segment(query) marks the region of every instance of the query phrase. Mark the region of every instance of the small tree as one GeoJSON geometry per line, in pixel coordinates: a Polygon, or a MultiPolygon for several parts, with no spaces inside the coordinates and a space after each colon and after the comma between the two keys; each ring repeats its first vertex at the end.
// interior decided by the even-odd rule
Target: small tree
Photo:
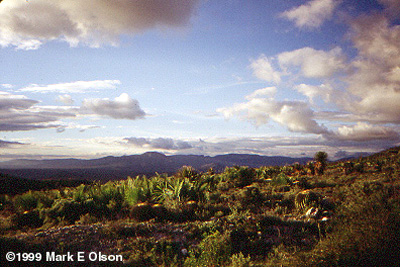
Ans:
{"type": "Polygon", "coordinates": [[[322,175],[323,174],[325,169],[327,165],[327,161],[328,155],[326,152],[320,151],[315,154],[314,159],[317,163],[315,167],[318,174],[322,175]]]}

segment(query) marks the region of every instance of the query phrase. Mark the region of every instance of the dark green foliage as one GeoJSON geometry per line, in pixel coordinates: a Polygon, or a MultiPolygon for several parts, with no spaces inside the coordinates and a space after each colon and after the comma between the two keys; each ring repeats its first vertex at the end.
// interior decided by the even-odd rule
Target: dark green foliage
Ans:
{"type": "Polygon", "coordinates": [[[324,174],[325,169],[327,165],[328,154],[326,152],[320,151],[315,154],[314,159],[316,162],[315,167],[316,173],[320,175],[324,174]]]}
{"type": "Polygon", "coordinates": [[[354,171],[358,172],[359,173],[364,173],[364,164],[361,162],[357,163],[354,165],[354,171]]]}
{"type": "Polygon", "coordinates": [[[314,159],[317,162],[319,162],[325,165],[327,164],[328,154],[326,152],[320,151],[315,154],[314,159]]]}
{"type": "Polygon", "coordinates": [[[230,259],[231,255],[231,250],[230,243],[228,240],[228,236],[220,233],[218,231],[206,237],[198,246],[196,250],[190,251],[190,257],[185,261],[184,266],[191,266],[195,267],[200,266],[208,267],[217,266],[226,266],[230,259]]]}
{"type": "Polygon", "coordinates": [[[224,179],[228,181],[228,182],[232,182],[234,186],[241,187],[247,186],[251,184],[254,180],[256,177],[256,172],[253,168],[236,166],[231,168],[226,168],[224,174],[223,172],[224,178],[224,179]]]}
{"type": "Polygon", "coordinates": [[[28,191],[30,192],[20,195],[16,196],[14,200],[14,204],[15,206],[23,211],[33,210],[34,209],[38,206],[39,200],[35,194],[31,191],[28,191]]]}

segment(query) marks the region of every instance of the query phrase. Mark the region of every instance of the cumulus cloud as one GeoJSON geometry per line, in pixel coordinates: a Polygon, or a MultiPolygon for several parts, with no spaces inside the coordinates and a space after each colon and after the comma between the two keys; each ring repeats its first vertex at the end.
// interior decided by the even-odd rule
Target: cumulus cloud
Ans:
{"type": "Polygon", "coordinates": [[[154,28],[182,27],[187,26],[200,0],[177,0],[173,1],[155,0],[137,1],[115,0],[111,2],[107,0],[95,0],[89,1],[85,0],[63,1],[45,0],[25,1],[5,1],[1,2],[0,19],[0,45],[4,47],[13,46],[19,49],[37,49],[45,42],[57,39],[68,42],[72,47],[81,43],[94,47],[98,47],[104,44],[116,45],[120,35],[126,34],[132,35],[154,28]]]}
{"type": "Polygon", "coordinates": [[[335,92],[331,85],[327,84],[322,84],[318,86],[309,85],[305,84],[301,84],[296,86],[295,85],[294,89],[306,96],[312,104],[314,103],[314,99],[317,97],[321,97],[324,102],[329,103],[335,95],[335,92]]]}
{"type": "Polygon", "coordinates": [[[188,142],[180,140],[175,140],[171,138],[144,138],[131,137],[127,138],[124,138],[124,142],[125,140],[129,145],[133,145],[139,147],[144,147],[153,149],[174,150],[183,150],[193,148],[193,146],[188,142]]]}
{"type": "Polygon", "coordinates": [[[66,83],[51,84],[47,85],[42,85],[32,84],[16,91],[20,92],[24,92],[45,93],[53,92],[64,93],[82,93],[92,91],[90,92],[102,90],[116,89],[121,82],[118,80],[97,80],[93,81],[78,81],[66,83]]]}
{"type": "MultiPolygon", "coordinates": [[[[327,51],[307,47],[281,53],[273,57],[266,57],[262,55],[250,65],[257,77],[263,80],[283,83],[306,97],[311,107],[307,103],[295,100],[278,101],[274,99],[276,89],[261,89],[246,97],[247,102],[236,104],[231,107],[217,110],[226,117],[238,116],[259,125],[267,123],[272,120],[286,126],[290,131],[307,133],[320,134],[326,141],[337,145],[340,141],[353,145],[366,142],[374,142],[378,146],[387,147],[388,143],[395,145],[399,140],[399,131],[393,126],[400,123],[400,26],[393,22],[388,10],[400,6],[398,0],[380,0],[387,9],[380,13],[364,14],[349,22],[350,30],[348,36],[357,54],[351,59],[347,59],[341,47],[335,47],[327,51]],[[301,78],[314,79],[308,84],[302,83],[297,85],[287,84],[283,77],[296,74],[291,82],[301,78]],[[319,122],[326,121],[330,122],[329,129],[319,122]],[[319,105],[318,98],[324,101],[324,105],[319,105]],[[317,80],[321,85],[314,85],[317,80]]],[[[339,1],[312,1],[300,8],[292,10],[294,15],[298,12],[308,10],[313,14],[311,7],[321,3],[338,5],[339,1]]],[[[299,27],[306,27],[308,24],[298,24],[299,27]]]]}
{"type": "Polygon", "coordinates": [[[254,75],[258,78],[262,80],[278,83],[281,81],[281,74],[280,72],[275,70],[272,65],[271,60],[264,55],[262,55],[257,59],[252,61],[250,66],[253,71],[254,75]]]}
{"type": "Polygon", "coordinates": [[[113,101],[107,98],[103,99],[85,99],[82,104],[81,109],[82,114],[88,114],[93,113],[98,115],[110,117],[116,119],[128,119],[133,120],[143,118],[147,114],[140,108],[138,100],[132,99],[128,94],[124,93],[117,97],[113,101]]]}
{"type": "Polygon", "coordinates": [[[216,111],[222,113],[226,118],[230,118],[234,116],[238,116],[250,121],[258,125],[266,124],[270,119],[287,127],[289,131],[297,132],[319,134],[327,133],[329,131],[323,126],[318,124],[314,119],[314,112],[305,102],[299,101],[278,101],[273,98],[256,97],[257,93],[253,93],[252,95],[245,97],[249,100],[246,102],[240,103],[228,108],[221,108],[216,111]]]}
{"type": "Polygon", "coordinates": [[[336,47],[331,50],[327,52],[322,50],[316,50],[309,47],[305,47],[300,49],[292,51],[282,53],[278,55],[278,60],[280,65],[283,69],[287,69],[289,67],[300,67],[302,75],[309,78],[318,78],[331,77],[335,73],[346,69],[345,56],[344,56],[340,47],[336,47]]]}
{"type": "Polygon", "coordinates": [[[59,102],[63,103],[67,105],[72,105],[74,102],[71,96],[66,94],[64,95],[60,95],[55,99],[59,102]]]}
{"type": "Polygon", "coordinates": [[[347,91],[353,95],[353,101],[346,103],[345,109],[359,116],[368,121],[378,123],[400,123],[400,111],[399,107],[400,99],[400,79],[398,75],[400,72],[400,25],[391,25],[388,19],[383,16],[378,14],[378,15],[363,16],[352,22],[352,39],[354,46],[359,51],[359,57],[352,62],[352,66],[356,70],[344,80],[348,83],[347,91]]]}
{"type": "Polygon", "coordinates": [[[312,0],[305,4],[282,13],[281,16],[289,20],[293,21],[298,28],[309,28],[307,29],[315,28],[319,28],[325,21],[330,19],[332,16],[336,7],[339,5],[340,1],[338,0],[312,0]]]}

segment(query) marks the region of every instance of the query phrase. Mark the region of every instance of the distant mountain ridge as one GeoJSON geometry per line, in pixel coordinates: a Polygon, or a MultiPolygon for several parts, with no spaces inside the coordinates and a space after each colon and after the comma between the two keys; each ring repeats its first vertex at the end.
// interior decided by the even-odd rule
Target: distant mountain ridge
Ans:
{"type": "Polygon", "coordinates": [[[23,178],[40,179],[66,179],[109,180],[125,178],[126,176],[143,175],[152,175],[157,172],[170,174],[175,173],[183,166],[191,166],[195,169],[201,171],[207,171],[210,167],[217,171],[223,171],[226,167],[239,166],[259,167],[264,166],[280,166],[297,162],[303,164],[313,159],[311,158],[295,158],[279,156],[265,156],[245,154],[230,154],[214,156],[188,155],[173,155],[169,156],[156,152],[148,152],[140,155],[136,155],[116,157],[111,156],[95,159],[86,160],[76,159],[28,160],[14,160],[0,163],[0,172],[18,176],[23,178]]]}

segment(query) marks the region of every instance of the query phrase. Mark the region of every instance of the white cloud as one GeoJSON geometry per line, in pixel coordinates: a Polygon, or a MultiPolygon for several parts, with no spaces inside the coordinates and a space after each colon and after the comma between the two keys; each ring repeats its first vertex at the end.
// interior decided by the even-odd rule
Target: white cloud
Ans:
{"type": "Polygon", "coordinates": [[[259,89],[255,91],[251,94],[245,97],[248,100],[255,99],[253,98],[258,98],[263,96],[268,97],[274,97],[277,91],[277,88],[275,87],[265,87],[267,88],[259,89]]]}
{"type": "Polygon", "coordinates": [[[256,97],[258,91],[247,97],[248,101],[243,103],[236,104],[231,107],[218,109],[217,112],[222,113],[226,118],[230,118],[234,116],[238,116],[255,123],[257,125],[267,124],[270,119],[287,127],[289,131],[297,132],[319,134],[327,133],[328,131],[325,127],[318,124],[314,119],[314,112],[305,102],[299,101],[278,101],[272,98],[256,97]]]}
{"type": "Polygon", "coordinates": [[[136,1],[114,0],[111,5],[109,0],[84,0],[64,1],[44,0],[26,1],[18,0],[1,2],[0,17],[0,45],[4,47],[13,46],[19,49],[37,49],[45,42],[57,39],[67,41],[72,47],[81,43],[94,47],[98,47],[104,44],[116,45],[121,34],[133,35],[154,28],[183,27],[187,25],[200,0],[177,0],[173,1],[157,0],[136,1]]]}
{"type": "Polygon", "coordinates": [[[306,96],[312,104],[314,103],[314,99],[317,97],[321,97],[324,102],[329,103],[333,97],[335,93],[335,92],[331,85],[327,84],[322,84],[318,86],[309,85],[305,84],[301,84],[294,87],[295,89],[296,90],[306,96]]]}
{"type": "Polygon", "coordinates": [[[1,84],[1,88],[2,87],[6,89],[10,89],[14,87],[13,86],[12,84],[1,84]]]}
{"type": "Polygon", "coordinates": [[[116,119],[128,119],[133,120],[137,119],[144,118],[145,112],[141,109],[137,100],[132,99],[128,94],[124,93],[117,97],[113,100],[107,99],[85,99],[82,104],[81,108],[82,114],[89,114],[93,113],[98,115],[110,117],[116,119]]]}
{"type": "Polygon", "coordinates": [[[51,92],[66,93],[82,93],[90,91],[92,92],[94,91],[105,90],[116,89],[121,82],[118,80],[97,80],[93,81],[78,81],[66,83],[43,85],[31,84],[30,86],[19,89],[18,92],[24,92],[45,93],[51,92]]]}
{"type": "Polygon", "coordinates": [[[251,63],[250,67],[252,68],[254,75],[258,78],[262,80],[268,81],[276,83],[280,83],[281,79],[281,73],[277,71],[275,71],[271,63],[271,60],[266,57],[265,55],[261,55],[257,60],[253,60],[251,63]]]}
{"type": "Polygon", "coordinates": [[[289,20],[293,21],[298,28],[318,28],[327,20],[331,18],[335,9],[341,1],[335,0],[312,0],[305,4],[282,13],[281,16],[289,20]]]}
{"type": "Polygon", "coordinates": [[[60,95],[55,99],[58,101],[67,105],[72,105],[74,102],[71,96],[66,94],[64,95],[60,95]]]}
{"type": "Polygon", "coordinates": [[[345,57],[342,52],[341,48],[337,47],[327,52],[322,50],[316,50],[309,47],[305,47],[300,49],[288,52],[285,52],[278,55],[278,60],[281,68],[286,69],[293,66],[301,68],[301,72],[305,77],[312,78],[318,78],[331,77],[335,73],[346,69],[345,57]]]}

